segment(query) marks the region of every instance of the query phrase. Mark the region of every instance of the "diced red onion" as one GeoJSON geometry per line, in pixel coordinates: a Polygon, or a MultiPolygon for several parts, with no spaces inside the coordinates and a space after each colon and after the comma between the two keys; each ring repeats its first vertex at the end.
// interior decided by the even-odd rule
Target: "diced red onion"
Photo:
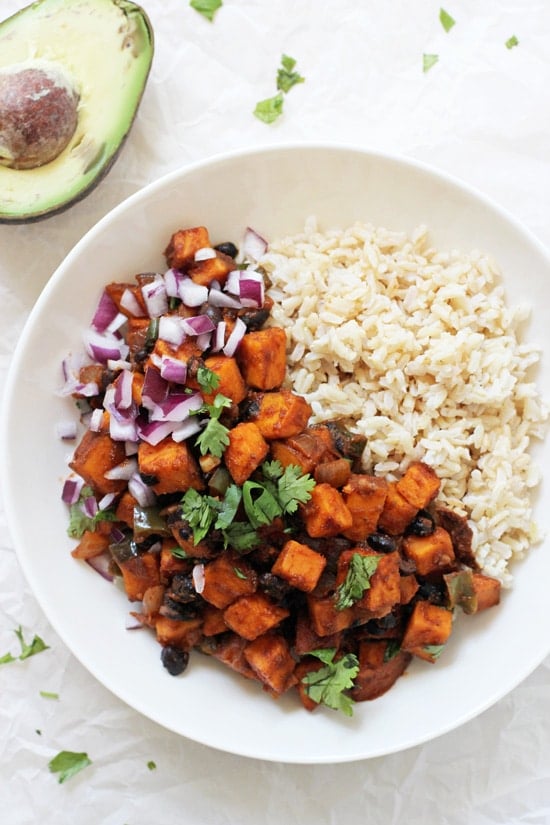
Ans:
{"type": "Polygon", "coordinates": [[[106,364],[109,359],[115,360],[127,358],[129,350],[128,346],[121,338],[116,338],[113,334],[105,333],[99,333],[93,329],[85,330],[84,337],[84,341],[87,352],[95,361],[106,364]]]}
{"type": "Polygon", "coordinates": [[[115,544],[124,541],[126,537],[124,532],[117,526],[113,526],[111,530],[109,535],[111,544],[115,544]]]}
{"type": "Polygon", "coordinates": [[[178,424],[171,434],[174,441],[179,443],[184,441],[191,436],[199,432],[202,427],[200,420],[195,416],[190,416],[180,424],[178,424]]]}
{"type": "Polygon", "coordinates": [[[171,298],[179,298],[178,287],[180,282],[183,277],[182,273],[172,267],[163,274],[167,296],[171,298]]]}
{"type": "Polygon", "coordinates": [[[92,320],[92,326],[99,332],[104,332],[114,320],[118,314],[118,310],[116,305],[108,294],[106,290],[104,290],[101,296],[93,317],[92,320]]]}
{"type": "Polygon", "coordinates": [[[98,510],[98,503],[94,496],[88,496],[83,500],[82,505],[82,509],[85,515],[90,518],[94,518],[97,514],[98,510]]]}
{"type": "Polygon", "coordinates": [[[227,308],[240,309],[242,305],[238,299],[221,290],[210,289],[208,300],[209,304],[213,306],[227,308]]]}
{"type": "Polygon", "coordinates": [[[225,342],[226,322],[224,321],[220,321],[217,326],[212,345],[212,350],[216,352],[220,351],[223,347],[225,342]]]}
{"type": "Polygon", "coordinates": [[[143,507],[152,506],[156,503],[156,497],[154,491],[149,486],[145,485],[139,474],[136,473],[129,481],[128,486],[128,490],[130,493],[136,500],[139,506],[143,507]]]}
{"type": "Polygon", "coordinates": [[[259,280],[242,276],[240,283],[240,300],[243,306],[254,307],[262,307],[264,300],[264,293],[263,280],[259,280]]]}
{"type": "Polygon", "coordinates": [[[188,335],[194,336],[212,332],[215,328],[215,325],[211,319],[206,315],[198,315],[188,318],[182,319],[182,324],[185,331],[188,335]]]}
{"type": "Polygon", "coordinates": [[[87,564],[105,579],[111,582],[115,579],[111,571],[111,556],[107,551],[101,554],[85,560],[87,564]]]}
{"type": "Polygon", "coordinates": [[[127,457],[133,456],[138,453],[138,446],[137,441],[126,441],[125,446],[124,444],[125,449],[125,453],[127,457]]]}
{"type": "Polygon", "coordinates": [[[120,301],[120,306],[128,312],[131,316],[138,317],[145,317],[145,313],[143,310],[141,305],[132,290],[127,287],[122,294],[120,301]]]}
{"type": "Polygon", "coordinates": [[[185,330],[180,317],[172,315],[162,316],[159,320],[158,338],[175,346],[179,346],[185,339],[185,330]]]}
{"type": "Polygon", "coordinates": [[[59,421],[56,425],[56,432],[58,437],[62,440],[72,440],[76,439],[77,433],[77,423],[74,421],[59,421]]]}
{"type": "Polygon", "coordinates": [[[78,501],[82,489],[84,485],[84,480],[79,477],[75,479],[71,478],[65,480],[62,491],[61,497],[63,502],[70,505],[74,504],[78,501]]]}
{"type": "Polygon", "coordinates": [[[113,333],[117,332],[128,320],[126,316],[122,313],[117,313],[117,314],[110,324],[108,326],[105,331],[113,333]]]}
{"type": "Polygon", "coordinates": [[[136,442],[138,439],[138,430],[134,416],[130,414],[125,418],[111,414],[109,421],[109,434],[113,441],[129,442],[132,441],[136,442]]]}
{"type": "Polygon", "coordinates": [[[139,438],[153,446],[155,446],[168,436],[169,436],[174,428],[174,422],[166,421],[154,421],[150,422],[138,422],[138,434],[139,438]]]}
{"type": "Polygon", "coordinates": [[[114,399],[114,404],[118,410],[126,410],[130,408],[133,402],[133,396],[132,392],[133,386],[134,372],[127,370],[122,370],[118,376],[114,383],[115,388],[114,399]]]}
{"type": "Polygon", "coordinates": [[[178,359],[167,356],[163,356],[160,360],[160,374],[165,380],[180,384],[185,384],[187,375],[187,367],[186,363],[178,359]]]}
{"type": "Polygon", "coordinates": [[[194,587],[197,594],[201,594],[203,592],[205,584],[205,573],[204,564],[200,563],[194,566],[192,573],[192,578],[194,587]]]}
{"type": "Polygon", "coordinates": [[[171,422],[180,422],[186,419],[191,412],[197,411],[202,407],[203,399],[199,393],[188,394],[182,393],[170,393],[166,399],[154,408],[150,414],[150,421],[171,422]]]}
{"type": "Polygon", "coordinates": [[[141,287],[141,291],[147,310],[149,317],[153,318],[160,317],[168,311],[168,303],[165,282],[162,276],[158,275],[151,281],[146,283],[141,287]]]}
{"type": "Polygon", "coordinates": [[[128,480],[137,472],[138,466],[137,461],[134,457],[127,458],[127,459],[104,473],[104,477],[109,480],[128,480]]]}
{"type": "Polygon", "coordinates": [[[108,369],[114,372],[117,372],[121,370],[131,370],[131,365],[129,361],[121,359],[113,360],[115,359],[108,359],[107,364],[108,369]]]}
{"type": "Polygon", "coordinates": [[[115,501],[116,497],[116,493],[113,492],[105,494],[98,502],[98,507],[100,511],[106,510],[115,501]]]}
{"type": "Polygon", "coordinates": [[[183,276],[179,283],[178,294],[184,304],[189,307],[196,307],[206,302],[208,298],[208,289],[206,286],[196,283],[189,276],[183,276]]]}
{"type": "Polygon", "coordinates": [[[264,255],[268,247],[268,242],[256,231],[250,227],[247,227],[245,231],[241,250],[244,257],[257,261],[264,255]]]}
{"type": "Polygon", "coordinates": [[[103,410],[100,408],[96,408],[98,409],[93,410],[91,414],[89,419],[88,426],[89,430],[93,432],[100,432],[103,419],[103,410]]]}
{"type": "Polygon", "coordinates": [[[196,251],[194,258],[195,262],[198,262],[206,260],[216,258],[216,252],[213,248],[209,247],[204,247],[196,251]]]}
{"type": "Polygon", "coordinates": [[[204,333],[197,336],[196,340],[196,344],[198,348],[202,351],[204,351],[209,348],[211,341],[211,333],[204,333]]]}
{"type": "Polygon", "coordinates": [[[235,325],[223,349],[224,354],[230,357],[234,355],[237,349],[237,348],[245,334],[247,329],[245,323],[239,318],[235,318],[235,325]]]}
{"type": "Polygon", "coordinates": [[[167,397],[169,390],[169,384],[162,376],[159,370],[150,366],[146,368],[144,375],[144,381],[142,389],[142,405],[148,409],[154,409],[156,405],[162,403],[167,397]]]}
{"type": "Polygon", "coordinates": [[[230,293],[233,295],[238,296],[240,292],[240,279],[241,271],[237,269],[230,271],[227,277],[224,288],[226,292],[230,293]]]}

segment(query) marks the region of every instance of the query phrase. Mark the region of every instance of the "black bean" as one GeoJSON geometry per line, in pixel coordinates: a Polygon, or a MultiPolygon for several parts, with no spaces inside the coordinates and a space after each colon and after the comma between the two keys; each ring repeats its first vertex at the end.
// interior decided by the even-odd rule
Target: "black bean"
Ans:
{"type": "Polygon", "coordinates": [[[157,484],[159,480],[157,476],[153,474],[144,473],[140,473],[141,479],[145,485],[150,486],[157,484]]]}
{"type": "Polygon", "coordinates": [[[187,667],[189,659],[189,653],[171,645],[169,645],[162,648],[161,655],[161,660],[163,665],[171,675],[175,676],[181,674],[187,667]]]}
{"type": "Polygon", "coordinates": [[[372,533],[367,538],[367,544],[374,550],[378,552],[389,553],[395,551],[397,546],[395,539],[387,534],[381,533],[372,533]]]}
{"type": "Polygon", "coordinates": [[[234,258],[238,255],[238,249],[233,242],[223,242],[213,247],[218,251],[229,256],[229,257],[234,258]]]}
{"type": "Polygon", "coordinates": [[[182,603],[189,603],[197,601],[198,595],[195,589],[191,575],[180,573],[176,573],[172,578],[170,595],[172,599],[182,603]]]}
{"type": "Polygon", "coordinates": [[[420,510],[412,521],[408,526],[406,532],[408,534],[413,534],[417,536],[427,536],[432,534],[435,529],[435,524],[434,519],[428,511],[424,510],[420,510]]]}
{"type": "Polygon", "coordinates": [[[284,580],[269,572],[266,572],[259,575],[259,584],[262,590],[276,601],[280,601],[285,598],[291,589],[289,584],[284,580]]]}

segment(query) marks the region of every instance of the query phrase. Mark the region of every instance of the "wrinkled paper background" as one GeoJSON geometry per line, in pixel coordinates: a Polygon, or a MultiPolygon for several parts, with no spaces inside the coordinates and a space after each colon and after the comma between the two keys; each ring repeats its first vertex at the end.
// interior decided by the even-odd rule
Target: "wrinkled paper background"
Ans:
{"type": "MultiPolygon", "coordinates": [[[[80,237],[109,209],[147,183],[180,166],[229,149],[297,140],[323,139],[364,145],[424,160],[482,190],[513,213],[550,246],[550,52],[550,5],[544,0],[445,0],[445,8],[458,22],[448,34],[438,20],[440,4],[432,0],[226,0],[211,24],[189,7],[188,0],[142,0],[156,31],[156,53],[152,72],[134,128],[113,170],[91,195],[64,214],[30,226],[0,226],[0,387],[28,312],[50,275],[80,237]],[[284,115],[270,127],[251,115],[256,102],[275,93],[275,76],[282,52],[295,57],[306,82],[292,89],[286,98],[284,115]],[[422,53],[438,53],[440,61],[427,74],[422,71],[422,53]],[[503,45],[514,34],[520,42],[515,49],[503,45]]],[[[221,753],[171,734],[123,705],[87,673],[53,632],[25,582],[0,511],[0,654],[18,651],[13,629],[21,625],[28,640],[37,632],[51,648],[37,657],[0,667],[0,820],[13,825],[32,823],[128,825],[155,823],[306,825],[426,823],[485,825],[550,823],[550,658],[513,692],[474,721],[432,742],[389,757],[336,766],[291,766],[259,762],[221,753]],[[59,750],[87,751],[94,764],[61,786],[46,764],[59,750]],[[41,698],[40,690],[59,693],[58,701],[41,698]]],[[[2,18],[25,5],[21,0],[1,0],[2,18]]]]}

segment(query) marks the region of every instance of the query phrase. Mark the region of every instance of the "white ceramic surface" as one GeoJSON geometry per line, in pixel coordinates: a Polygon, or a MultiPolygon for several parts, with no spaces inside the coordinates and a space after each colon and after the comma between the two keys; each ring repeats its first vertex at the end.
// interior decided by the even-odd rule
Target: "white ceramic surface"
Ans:
{"type": "MultiPolygon", "coordinates": [[[[164,726],[193,740],[233,753],[282,762],[342,762],[388,754],[434,738],[482,712],[524,679],[550,651],[550,635],[547,630],[547,583],[550,579],[548,543],[539,545],[515,569],[515,588],[504,596],[501,608],[460,620],[448,650],[435,666],[416,662],[390,692],[374,702],[357,705],[352,720],[323,708],[308,715],[291,696],[274,702],[258,688],[197,653],[181,678],[171,678],[160,664],[158,645],[150,633],[124,630],[128,604],[123,593],[69,555],[74,543],[66,537],[67,512],[59,497],[70,448],[55,437],[55,423],[75,414],[72,402],[57,396],[62,357],[78,348],[104,283],[163,266],[162,251],[175,228],[203,224],[209,227],[213,241],[240,240],[244,226],[251,225],[268,238],[301,229],[307,215],[315,214],[324,229],[361,220],[399,230],[410,230],[420,223],[429,225],[433,242],[438,248],[481,249],[492,254],[500,265],[510,302],[529,300],[535,310],[526,337],[544,344],[550,324],[550,260],[544,248],[510,216],[475,191],[418,163],[343,146],[296,145],[221,156],[186,168],[147,187],[108,214],[78,244],[50,280],[34,308],[18,344],[8,381],[3,426],[3,479],[9,523],[22,568],[49,621],[75,655],[96,678],[129,705],[164,726]]],[[[546,352],[537,379],[544,396],[550,397],[550,369],[546,352]]],[[[535,514],[543,532],[550,526],[549,509],[538,506],[535,514]]],[[[550,462],[548,440],[536,450],[537,460],[546,468],[550,462]]],[[[537,495],[541,504],[549,485],[545,479],[537,495]]]]}

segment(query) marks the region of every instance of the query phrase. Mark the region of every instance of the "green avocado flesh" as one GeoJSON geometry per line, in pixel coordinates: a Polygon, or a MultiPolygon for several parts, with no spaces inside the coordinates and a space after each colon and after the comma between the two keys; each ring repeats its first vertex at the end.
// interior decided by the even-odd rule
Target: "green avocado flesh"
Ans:
{"type": "Polygon", "coordinates": [[[127,0],[37,0],[0,24],[0,73],[13,71],[12,67],[50,65],[57,67],[71,82],[78,96],[76,128],[65,148],[52,160],[34,168],[18,169],[0,165],[0,223],[22,223],[40,219],[65,209],[88,194],[111,167],[133,123],[146,83],[153,57],[153,32],[146,14],[139,6],[127,0]]]}

